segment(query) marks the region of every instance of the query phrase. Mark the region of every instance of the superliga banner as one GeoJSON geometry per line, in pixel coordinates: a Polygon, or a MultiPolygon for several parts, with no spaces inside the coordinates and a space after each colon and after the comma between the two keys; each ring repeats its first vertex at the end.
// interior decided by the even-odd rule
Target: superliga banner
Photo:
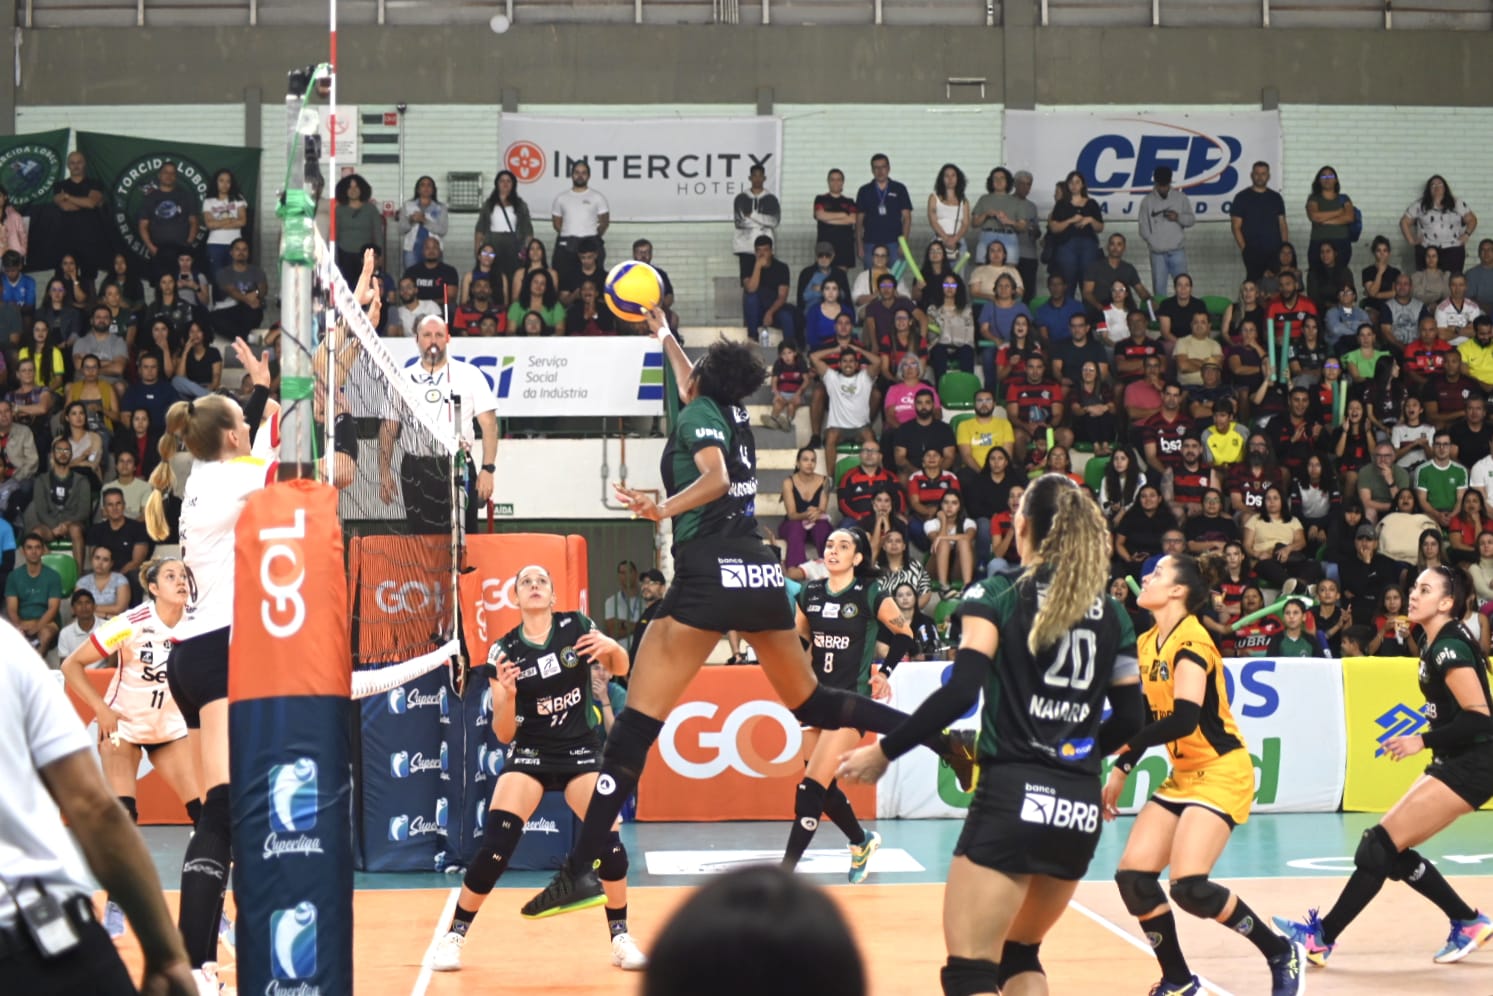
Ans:
{"type": "Polygon", "coordinates": [[[769,190],[781,189],[782,121],[776,117],[744,117],[572,118],[504,113],[498,129],[503,166],[518,178],[520,191],[536,220],[549,217],[555,196],[571,188],[571,165],[584,160],[591,168],[590,186],[607,197],[612,221],[731,221],[734,196],[749,188],[748,171],[753,164],[764,165],[769,190]]]}
{"type": "MultiPolygon", "coordinates": [[[[256,206],[261,153],[259,149],[207,145],[86,132],[78,132],[76,145],[87,159],[87,175],[103,185],[107,199],[110,225],[116,241],[142,260],[145,256],[144,246],[137,229],[144,196],[155,188],[157,174],[164,162],[174,162],[178,168],[178,186],[192,192],[199,203],[214,195],[213,178],[219,169],[231,169],[252,213],[256,206]]],[[[205,228],[199,232],[199,243],[206,238],[205,228]]]]}
{"type": "MultiPolygon", "coordinates": [[[[664,389],[663,357],[657,340],[646,336],[591,337],[507,337],[451,339],[448,355],[473,364],[484,374],[497,397],[499,417],[621,416],[661,414],[664,389]]],[[[350,384],[353,410],[363,416],[379,416],[386,408],[384,384],[350,384]]],[[[398,366],[408,367],[419,361],[418,347],[412,338],[396,337],[381,340],[398,366]]]]}
{"type": "Polygon", "coordinates": [[[1085,177],[1090,191],[1107,216],[1134,221],[1141,200],[1152,187],[1154,169],[1163,165],[1173,168],[1173,185],[1188,195],[1198,221],[1226,221],[1234,193],[1250,184],[1250,167],[1256,160],[1269,163],[1273,177],[1282,177],[1282,133],[1279,111],[1202,112],[1143,112],[1027,111],[1004,111],[1004,160],[1012,170],[1026,169],[1035,177],[1031,197],[1042,218],[1052,210],[1054,185],[1075,169],[1085,177]]]}
{"type": "Polygon", "coordinates": [[[70,129],[62,129],[53,131],[0,137],[0,184],[6,188],[11,204],[23,211],[35,204],[50,201],[53,185],[67,176],[65,167],[70,129]]]}

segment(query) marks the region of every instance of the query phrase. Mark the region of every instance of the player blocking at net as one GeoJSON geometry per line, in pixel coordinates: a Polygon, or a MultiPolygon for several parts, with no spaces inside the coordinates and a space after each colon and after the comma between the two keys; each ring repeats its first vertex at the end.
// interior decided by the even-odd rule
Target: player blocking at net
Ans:
{"type": "MultiPolygon", "coordinates": [[[[467,869],[454,915],[446,934],[436,944],[431,964],[435,971],[455,971],[461,968],[461,954],[470,926],[520,843],[526,824],[547,791],[562,791],[573,811],[583,818],[601,765],[601,737],[592,700],[591,661],[601,662],[612,675],[626,675],[630,663],[625,649],[604,634],[581,612],[554,612],[556,596],[552,576],[542,565],[522,567],[514,580],[522,622],[492,644],[487,664],[473,670],[473,679],[487,678],[493,697],[493,729],[500,741],[509,745],[484,826],[481,847],[467,869]]],[[[627,930],[627,853],[618,832],[619,819],[612,829],[599,864],[614,966],[639,971],[648,963],[627,930]]]]}
{"type": "MultiPolygon", "coordinates": [[[[675,581],[647,629],[637,655],[626,706],[608,735],[597,782],[574,850],[546,888],[523,906],[523,915],[534,919],[590,906],[602,890],[594,869],[607,851],[612,828],[625,800],[635,791],[651,746],[658,739],[666,718],[725,631],[737,630],[756,649],[764,674],[801,724],[822,729],[854,728],[884,732],[898,725],[906,715],[867,697],[818,684],[801,645],[776,549],[762,545],[752,510],[757,491],[755,445],[743,400],[761,386],[767,374],[751,345],[720,341],[693,364],[668,328],[663,311],[654,308],[647,316],[648,329],[658,337],[678,382],[682,407],[665,448],[661,471],[667,494],[661,501],[646,493],[617,486],[616,494],[640,519],[673,519],[675,581]]],[[[966,786],[972,778],[973,747],[964,736],[934,733],[927,744],[950,761],[966,786]]]]}

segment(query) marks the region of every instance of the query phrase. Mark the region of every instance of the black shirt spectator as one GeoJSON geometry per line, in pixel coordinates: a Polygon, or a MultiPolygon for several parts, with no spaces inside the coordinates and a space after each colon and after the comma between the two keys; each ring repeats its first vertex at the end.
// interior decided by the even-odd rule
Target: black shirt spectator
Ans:
{"type": "MultiPolygon", "coordinates": [[[[844,268],[852,267],[858,264],[858,255],[854,246],[854,224],[834,224],[823,221],[816,221],[817,230],[816,241],[829,243],[834,248],[834,266],[844,268]]],[[[821,210],[834,214],[854,215],[857,203],[842,194],[825,193],[816,196],[813,205],[816,217],[821,210]]],[[[843,185],[843,175],[839,181],[843,185]]],[[[850,300],[847,292],[845,299],[850,300]]]]}
{"type": "Polygon", "coordinates": [[[1361,548],[1372,542],[1373,554],[1366,563],[1359,555],[1338,563],[1344,599],[1349,602],[1356,620],[1372,620],[1378,613],[1379,598],[1385,588],[1398,583],[1403,567],[1390,558],[1377,552],[1377,540],[1373,538],[1373,527],[1360,526],[1354,540],[1361,548]]]}
{"type": "Polygon", "coordinates": [[[1156,309],[1157,319],[1170,318],[1170,333],[1176,338],[1183,338],[1189,334],[1193,315],[1198,314],[1207,315],[1207,307],[1200,298],[1193,295],[1185,305],[1180,303],[1176,297],[1166,298],[1156,309]]]}
{"type": "Polygon", "coordinates": [[[428,258],[405,271],[403,276],[415,282],[418,299],[432,301],[439,305],[444,304],[448,292],[454,298],[459,290],[460,278],[456,269],[438,258],[433,260],[428,258]]]}
{"type": "MultiPolygon", "coordinates": [[[[957,450],[956,438],[950,425],[937,417],[925,425],[915,418],[898,427],[893,434],[898,459],[902,461],[904,466],[914,469],[922,468],[922,455],[929,450],[937,450],[946,457],[949,449],[957,450]]],[[[946,459],[946,469],[951,466],[946,459]]]]}
{"type": "Polygon", "coordinates": [[[113,528],[107,520],[95,523],[88,528],[85,535],[85,542],[90,549],[100,546],[110,549],[113,559],[114,569],[121,572],[133,561],[133,549],[136,544],[152,544],[143,522],[125,517],[118,529],[113,528]]]}
{"type": "Polygon", "coordinates": [[[1453,444],[1457,449],[1456,461],[1469,469],[1484,457],[1488,456],[1493,445],[1493,422],[1485,420],[1479,429],[1473,429],[1464,418],[1452,424],[1448,429],[1453,444]]]}

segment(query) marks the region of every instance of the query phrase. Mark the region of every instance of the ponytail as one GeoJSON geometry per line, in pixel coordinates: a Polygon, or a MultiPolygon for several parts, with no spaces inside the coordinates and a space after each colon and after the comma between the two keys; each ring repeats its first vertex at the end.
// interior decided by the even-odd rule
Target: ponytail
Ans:
{"type": "Polygon", "coordinates": [[[1109,527],[1096,502],[1066,476],[1046,473],[1034,482],[1023,497],[1022,513],[1041,544],[1026,573],[1029,577],[1042,565],[1052,566],[1047,590],[1027,638],[1028,649],[1034,654],[1055,643],[1081,619],[1106,588],[1108,574],[1109,527]]]}
{"type": "Polygon", "coordinates": [[[156,542],[162,542],[170,536],[170,526],[165,514],[165,495],[175,489],[176,481],[171,462],[177,451],[177,433],[184,425],[180,418],[173,419],[181,408],[181,415],[188,415],[186,402],[177,402],[168,411],[167,425],[168,431],[162,435],[157,447],[160,461],[148,479],[152,492],[144,505],[143,515],[148,535],[156,542]]]}

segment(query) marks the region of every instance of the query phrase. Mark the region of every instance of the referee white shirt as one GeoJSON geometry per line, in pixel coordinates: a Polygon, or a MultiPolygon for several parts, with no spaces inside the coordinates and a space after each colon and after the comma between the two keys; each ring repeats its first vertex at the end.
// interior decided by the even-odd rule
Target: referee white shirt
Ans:
{"type": "MultiPolygon", "coordinates": [[[[7,759],[0,771],[0,875],[13,886],[26,879],[40,879],[48,893],[64,900],[78,894],[91,894],[95,886],[82,856],[64,825],[57,806],[38,772],[43,768],[75,752],[94,750],[94,745],[58,681],[22,635],[8,623],[0,622],[0,757],[7,759]]],[[[17,912],[10,896],[0,896],[0,925],[13,925],[17,912]]]]}
{"type": "MultiPolygon", "coordinates": [[[[497,400],[486,378],[475,366],[449,355],[449,336],[442,321],[438,342],[442,360],[432,368],[429,362],[430,351],[437,338],[428,331],[439,323],[422,318],[420,327],[426,330],[423,337],[417,330],[416,337],[422,351],[415,363],[405,368],[405,374],[414,386],[413,397],[417,411],[427,425],[437,426],[443,433],[457,432],[469,451],[475,452],[477,437],[473,422],[478,416],[497,411],[497,400]],[[453,397],[459,399],[462,419],[459,427],[453,397]]],[[[400,416],[391,406],[382,415],[386,421],[400,421],[400,416]]],[[[434,453],[416,453],[421,456],[439,455],[434,453]]],[[[412,440],[405,439],[407,452],[412,440]]]]}

